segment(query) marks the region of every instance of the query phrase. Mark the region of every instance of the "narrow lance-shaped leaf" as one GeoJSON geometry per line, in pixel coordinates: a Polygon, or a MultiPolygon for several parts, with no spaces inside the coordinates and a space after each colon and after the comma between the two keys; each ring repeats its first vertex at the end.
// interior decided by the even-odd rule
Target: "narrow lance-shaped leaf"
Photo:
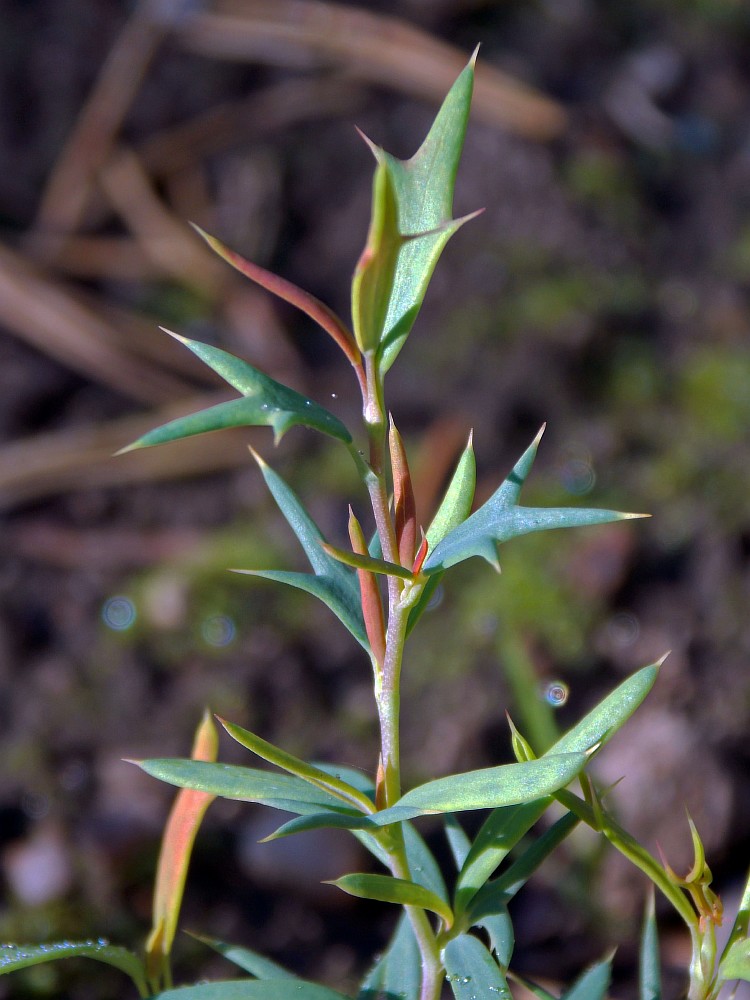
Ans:
{"type": "Polygon", "coordinates": [[[259,570],[237,569],[236,572],[284,583],[311,594],[325,603],[369,654],[370,648],[362,615],[360,590],[356,574],[327,552],[322,534],[292,489],[256,453],[252,451],[270,491],[300,543],[313,569],[315,574],[278,570],[259,570]]]}
{"type": "Polygon", "coordinates": [[[600,509],[570,508],[525,508],[517,505],[518,496],[533,463],[544,426],[518,461],[509,475],[492,497],[470,517],[447,534],[428,555],[422,570],[427,573],[444,570],[473,556],[481,556],[499,571],[498,544],[527,533],[556,528],[592,525],[646,516],[600,509]]]}
{"type": "MultiPolygon", "coordinates": [[[[474,496],[476,481],[476,464],[473,447],[473,434],[471,434],[467,444],[459,460],[446,492],[426,533],[427,556],[443,538],[469,516],[474,496]]],[[[442,572],[433,572],[428,577],[421,596],[409,615],[408,630],[409,634],[429,604],[442,578],[442,572]]]]}
{"type": "Polygon", "coordinates": [[[400,561],[402,565],[408,568],[412,567],[416,550],[417,528],[416,506],[409,466],[403,441],[391,417],[389,421],[389,446],[393,479],[393,487],[394,523],[400,561]]]}
{"type": "Polygon", "coordinates": [[[447,903],[432,891],[412,881],[379,874],[353,873],[327,882],[354,896],[397,904],[403,906],[414,906],[434,912],[441,918],[446,928],[450,928],[453,922],[453,915],[447,903]]]}
{"type": "Polygon", "coordinates": [[[337,417],[319,404],[271,378],[246,362],[218,348],[190,340],[166,330],[172,336],[186,346],[242,395],[239,399],[228,401],[172,421],[149,432],[127,447],[122,452],[153,446],[208,432],[234,427],[251,426],[270,426],[273,430],[276,444],[290,428],[299,425],[309,427],[348,444],[352,441],[349,431],[337,417]]]}
{"type": "Polygon", "coordinates": [[[473,1000],[478,997],[502,1000],[512,1000],[504,974],[484,944],[472,935],[462,934],[448,942],[443,953],[443,958],[447,979],[456,1000],[473,1000]]]}
{"type": "Polygon", "coordinates": [[[605,1000],[611,979],[611,968],[612,956],[593,965],[582,974],[569,989],[565,991],[561,1000],[605,1000]]]}
{"type": "Polygon", "coordinates": [[[301,980],[291,983],[287,977],[274,979],[252,980],[246,979],[204,983],[165,991],[155,995],[149,1000],[284,1000],[288,997],[294,1000],[350,1000],[345,995],[319,985],[301,980]]]}
{"type": "Polygon", "coordinates": [[[224,942],[220,940],[192,933],[190,936],[212,948],[223,956],[229,961],[258,979],[264,980],[273,979],[282,979],[294,981],[298,981],[298,977],[277,963],[254,951],[245,947],[224,942]]]}
{"type": "Polygon", "coordinates": [[[439,256],[450,238],[467,219],[453,220],[453,198],[457,171],[465,136],[473,89],[475,55],[450,90],[427,136],[418,151],[409,160],[401,160],[374,146],[374,151],[379,163],[385,164],[393,184],[400,234],[429,234],[403,244],[399,250],[380,348],[382,373],[387,371],[400,351],[414,323],[439,256]]]}
{"type": "Polygon", "coordinates": [[[327,306],[316,298],[292,283],[247,260],[196,225],[191,223],[194,230],[223,259],[249,279],[298,308],[312,319],[332,337],[353,365],[359,363],[359,352],[353,336],[342,320],[327,306]]]}
{"type": "Polygon", "coordinates": [[[357,1000],[382,1000],[386,998],[397,997],[403,1000],[419,1000],[421,979],[421,958],[418,945],[408,917],[404,914],[400,919],[388,947],[365,978],[358,993],[357,1000]]]}
{"type": "MultiPolygon", "coordinates": [[[[208,793],[183,788],[178,794],[165,826],[157,868],[154,893],[152,927],[146,946],[146,966],[150,981],[155,985],[169,985],[169,958],[176,930],[193,844],[204,815],[214,796],[208,793]]],[[[191,756],[193,760],[215,762],[218,752],[218,737],[210,715],[206,712],[197,730],[191,756]]]]}
{"type": "Polygon", "coordinates": [[[221,724],[229,735],[241,745],[267,761],[327,792],[339,799],[346,805],[366,813],[374,811],[373,803],[367,796],[346,782],[300,759],[243,728],[220,718],[221,724]]]}
{"type": "Polygon", "coordinates": [[[373,573],[398,577],[409,581],[413,580],[413,573],[401,565],[367,555],[362,555],[356,552],[348,552],[326,543],[323,546],[324,551],[334,559],[343,564],[373,573]]]}
{"type": "MultiPolygon", "coordinates": [[[[382,600],[376,576],[368,570],[359,568],[357,572],[361,596],[362,613],[369,643],[376,663],[382,666],[385,656],[385,622],[382,600]]],[[[367,556],[367,544],[360,524],[350,505],[348,530],[353,552],[358,555],[367,556]]]]}
{"type": "Polygon", "coordinates": [[[653,888],[651,886],[645,911],[640,943],[639,958],[639,1000],[661,1000],[662,992],[658,931],[655,914],[655,900],[653,888]]]}
{"type": "Polygon", "coordinates": [[[112,966],[127,974],[133,981],[141,997],[149,996],[142,962],[134,953],[122,947],[113,945],[102,939],[97,940],[66,941],[35,945],[20,945],[10,944],[0,945],[0,975],[60,959],[81,957],[96,960],[112,966]]]}

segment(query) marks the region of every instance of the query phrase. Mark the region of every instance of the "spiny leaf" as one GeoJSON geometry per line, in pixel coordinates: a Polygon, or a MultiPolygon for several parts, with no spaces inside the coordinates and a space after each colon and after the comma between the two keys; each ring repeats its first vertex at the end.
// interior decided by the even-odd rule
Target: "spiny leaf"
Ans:
{"type": "Polygon", "coordinates": [[[497,548],[500,543],[527,533],[557,528],[592,525],[646,516],[599,509],[571,508],[529,508],[518,506],[517,501],[522,486],[532,466],[544,426],[520,458],[507,478],[491,498],[470,517],[447,534],[428,555],[422,570],[428,574],[446,569],[473,556],[481,556],[499,571],[497,548]]]}
{"type": "Polygon", "coordinates": [[[356,574],[324,550],[324,537],[295,493],[254,451],[253,453],[272,495],[301,544],[314,571],[314,575],[280,570],[256,570],[238,569],[236,572],[284,583],[312,594],[325,603],[369,654],[370,648],[362,615],[360,590],[356,574]]]}
{"type": "Polygon", "coordinates": [[[247,260],[227,247],[215,237],[211,236],[195,224],[191,223],[194,230],[222,258],[248,278],[303,311],[328,333],[343,351],[353,365],[359,362],[359,352],[352,334],[343,322],[330,308],[313,296],[286,280],[247,260]]]}
{"type": "Polygon", "coordinates": [[[96,960],[112,966],[127,974],[134,982],[141,997],[148,996],[144,968],[140,959],[132,952],[122,947],[111,945],[103,939],[97,940],[65,941],[36,945],[18,945],[10,944],[0,945],[0,975],[59,959],[82,957],[96,960]]]}
{"type": "Polygon", "coordinates": [[[350,433],[339,419],[319,404],[271,378],[240,359],[220,349],[185,338],[167,330],[168,333],[187,347],[242,394],[242,398],[221,403],[204,410],[176,419],[149,432],[121,452],[153,446],[208,432],[232,427],[251,426],[270,426],[273,430],[276,444],[292,426],[307,426],[348,444],[352,441],[350,433]]]}
{"type": "Polygon", "coordinates": [[[437,913],[447,928],[452,925],[453,915],[449,906],[439,896],[422,886],[412,881],[379,874],[353,873],[327,883],[334,885],[351,895],[358,897],[393,903],[404,906],[411,905],[437,913]]]}
{"type": "Polygon", "coordinates": [[[380,165],[384,164],[392,181],[398,215],[398,228],[402,235],[429,234],[403,244],[398,253],[380,347],[382,373],[389,369],[402,347],[413,325],[422,303],[433,271],[444,246],[466,219],[452,220],[453,198],[457,169],[463,145],[473,90],[475,56],[473,56],[450,90],[427,136],[418,151],[409,160],[401,160],[377,147],[372,147],[380,165]]]}

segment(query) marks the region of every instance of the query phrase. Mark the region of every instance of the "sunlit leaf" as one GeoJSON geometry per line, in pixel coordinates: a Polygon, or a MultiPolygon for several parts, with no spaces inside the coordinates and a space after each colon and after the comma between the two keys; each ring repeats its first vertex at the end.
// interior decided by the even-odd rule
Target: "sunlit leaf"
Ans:
{"type": "Polygon", "coordinates": [[[338,418],[323,407],[292,389],[279,383],[252,366],[220,349],[184,338],[170,331],[166,331],[186,346],[219,374],[243,396],[238,399],[228,401],[172,421],[149,432],[125,448],[123,452],[157,445],[212,431],[241,426],[268,426],[273,429],[275,443],[293,426],[306,426],[349,444],[352,440],[350,433],[338,418]]]}
{"type": "Polygon", "coordinates": [[[483,506],[447,534],[428,555],[423,565],[424,573],[432,573],[443,570],[474,556],[480,556],[499,570],[498,545],[522,534],[557,528],[594,525],[644,516],[600,509],[582,508],[530,508],[518,506],[517,502],[521,488],[532,466],[543,430],[543,427],[501,486],[483,506]]]}
{"type": "Polygon", "coordinates": [[[735,940],[722,959],[719,970],[720,977],[726,981],[742,980],[750,982],[750,939],[735,940]]]}
{"type": "Polygon", "coordinates": [[[439,896],[422,886],[412,881],[379,874],[353,873],[328,882],[353,896],[406,906],[412,905],[436,913],[448,928],[452,925],[453,915],[449,906],[439,896]]]}
{"type": "MultiPolygon", "coordinates": [[[[476,837],[458,879],[456,898],[456,910],[462,910],[514,847],[543,814],[552,800],[546,796],[538,801],[510,808],[498,809],[487,818],[476,837]]],[[[662,660],[638,671],[623,682],[555,743],[547,753],[583,752],[591,747],[604,744],[621,728],[643,701],[655,683],[662,660]]]]}
{"type": "Polygon", "coordinates": [[[403,235],[429,234],[403,244],[398,253],[380,347],[382,372],[389,369],[402,347],[416,319],[437,261],[447,242],[465,220],[453,220],[453,198],[457,169],[463,145],[473,89],[474,63],[473,57],[449,92],[427,136],[418,151],[409,160],[401,160],[378,148],[373,149],[380,163],[385,165],[392,183],[397,207],[399,232],[403,235]]]}
{"type": "Polygon", "coordinates": [[[223,720],[219,720],[227,733],[241,745],[270,763],[328,792],[346,805],[368,813],[374,811],[373,803],[363,794],[346,782],[300,759],[237,725],[223,720]]]}
{"type": "Polygon", "coordinates": [[[502,1000],[511,1000],[511,995],[504,975],[498,964],[483,943],[471,935],[461,934],[447,943],[443,955],[446,978],[456,1000],[474,1000],[478,997],[502,1000]]]}
{"type": "Polygon", "coordinates": [[[370,650],[362,615],[360,590],[356,572],[328,554],[323,547],[325,543],[323,536],[295,493],[274,470],[269,467],[257,454],[253,453],[271,493],[302,546],[315,574],[278,570],[239,569],[235,572],[284,583],[313,595],[327,605],[369,654],[370,650]]]}
{"type": "Polygon", "coordinates": [[[328,811],[341,812],[356,817],[362,816],[356,810],[344,808],[340,799],[296,776],[219,763],[211,763],[175,758],[164,758],[138,761],[133,761],[144,771],[154,777],[179,787],[191,788],[221,797],[259,803],[274,808],[302,815],[328,811]]]}
{"type": "Polygon", "coordinates": [[[60,959],[81,957],[96,960],[115,967],[131,977],[142,998],[148,995],[143,964],[140,958],[126,948],[112,945],[101,939],[99,940],[65,941],[34,945],[18,945],[10,944],[0,945],[0,975],[60,959]]]}

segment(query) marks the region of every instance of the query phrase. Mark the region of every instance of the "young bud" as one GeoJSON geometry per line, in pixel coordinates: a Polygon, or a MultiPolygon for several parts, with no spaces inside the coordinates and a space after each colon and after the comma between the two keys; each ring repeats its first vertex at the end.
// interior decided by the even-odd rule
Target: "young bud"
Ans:
{"type": "Polygon", "coordinates": [[[391,464],[393,477],[395,530],[400,562],[404,566],[411,569],[414,563],[417,534],[416,506],[408,463],[402,439],[390,417],[389,442],[391,464]]]}
{"type": "MultiPolygon", "coordinates": [[[[366,632],[372,652],[378,664],[382,665],[385,654],[385,626],[382,602],[376,575],[368,570],[357,569],[357,573],[360,586],[362,609],[366,632]]],[[[367,546],[362,529],[350,506],[348,530],[353,552],[359,555],[367,555],[367,546]]]]}

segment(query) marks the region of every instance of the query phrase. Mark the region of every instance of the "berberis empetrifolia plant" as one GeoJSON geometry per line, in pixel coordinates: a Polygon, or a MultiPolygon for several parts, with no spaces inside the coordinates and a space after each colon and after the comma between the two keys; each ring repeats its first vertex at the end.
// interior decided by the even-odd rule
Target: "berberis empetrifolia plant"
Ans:
{"type": "MultiPolygon", "coordinates": [[[[157,428],[130,447],[139,449],[226,427],[269,425],[277,442],[295,424],[325,434],[349,452],[371,503],[374,535],[348,509],[349,550],[329,545],[291,487],[255,452],[260,473],[308,558],[312,573],[267,568],[241,571],[304,590],[325,603],[361,647],[372,669],[380,739],[371,775],[338,764],[307,763],[233,723],[219,720],[229,735],[273,768],[238,767],[217,763],[217,730],[208,716],[201,722],[191,759],[140,761],[143,771],[181,788],[167,825],[157,873],[152,927],[143,956],[98,940],[22,947],[9,945],[0,950],[0,971],[6,972],[64,956],[84,956],[111,963],[130,976],[139,996],[196,1000],[342,1000],[343,993],[305,981],[244,946],[204,939],[242,971],[227,981],[173,988],[170,958],[193,839],[207,807],[216,795],[256,803],[287,813],[270,840],[328,826],[348,830],[374,857],[381,871],[343,874],[333,884],[348,893],[402,907],[390,944],[363,978],[357,1000],[439,1000],[446,982],[457,1000],[509,997],[514,936],[507,904],[548,856],[582,822],[602,834],[653,882],[685,922],[693,948],[685,986],[690,1000],[715,998],[724,982],[750,978],[750,887],[746,889],[727,944],[719,955],[714,932],[722,914],[696,829],[690,823],[696,862],[684,878],[659,862],[612,819],[585,768],[637,708],[657,679],[659,663],[643,668],[624,682],[540,756],[512,725],[510,740],[517,762],[439,778],[404,790],[400,762],[400,680],[405,648],[444,572],[475,555],[499,569],[498,547],[516,536],[548,529],[586,526],[639,516],[598,509],[524,507],[518,501],[540,442],[541,429],[491,498],[472,513],[476,468],[470,439],[427,531],[418,522],[407,453],[385,400],[384,382],[417,318],[433,270],[448,239],[469,219],[452,218],[453,193],[475,77],[473,58],[453,85],[425,141],[412,158],[402,162],[367,140],[376,160],[370,229],[352,280],[352,327],[305,291],[247,261],[204,232],[197,231],[221,257],[251,279],[305,311],[332,337],[352,367],[362,399],[363,424],[360,441],[327,409],[218,348],[173,335],[230,384],[240,397],[157,428]],[[429,814],[442,816],[455,868],[443,874],[413,821],[429,814]],[[468,810],[486,810],[486,820],[471,840],[457,816],[468,810]],[[527,835],[554,803],[561,816],[528,844],[527,835]]],[[[641,957],[640,996],[644,1000],[660,997],[659,951],[652,904],[647,909],[641,957]]],[[[610,956],[586,971],[564,995],[571,1000],[604,1000],[610,982],[610,956]]],[[[531,987],[541,999],[551,996],[539,987],[531,987]]]]}

